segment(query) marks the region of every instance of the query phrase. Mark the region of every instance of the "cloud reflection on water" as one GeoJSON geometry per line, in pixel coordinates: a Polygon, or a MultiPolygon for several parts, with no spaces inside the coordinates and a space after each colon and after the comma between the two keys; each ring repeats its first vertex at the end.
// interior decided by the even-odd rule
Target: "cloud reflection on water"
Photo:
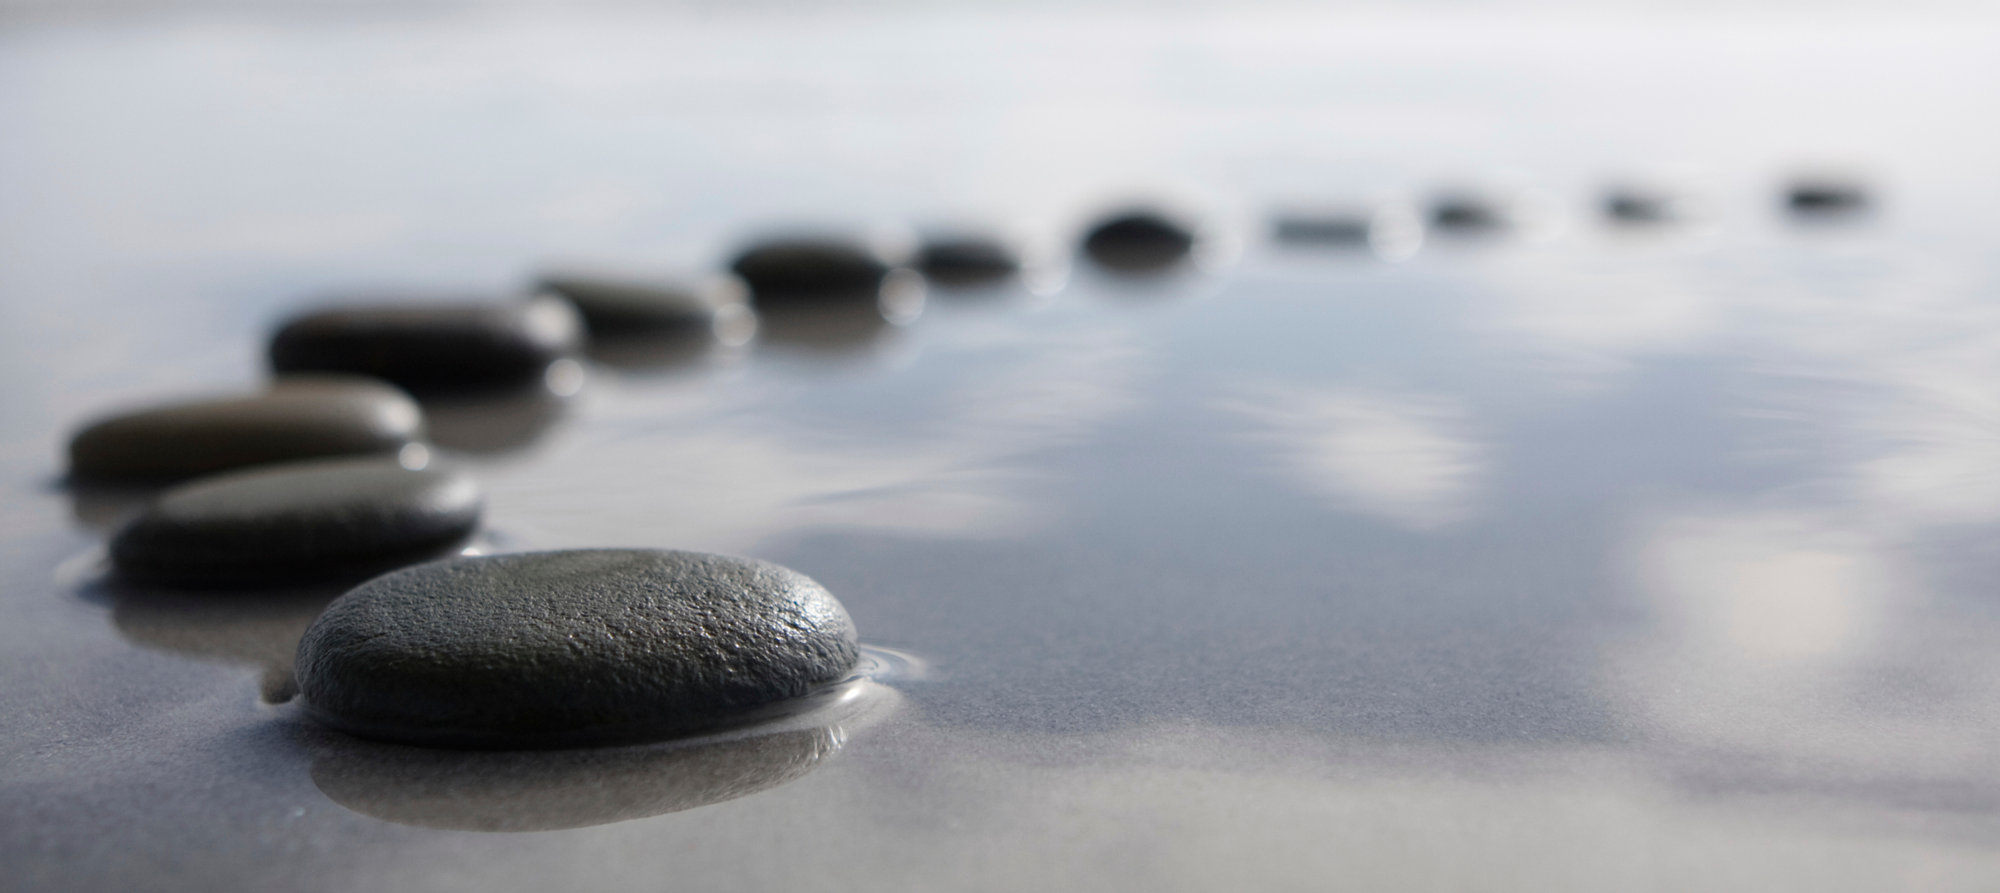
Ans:
{"type": "Polygon", "coordinates": [[[880,405],[872,420],[814,418],[820,400],[839,399],[841,378],[824,376],[695,382],[679,388],[657,385],[602,401],[607,419],[553,447],[532,475],[493,477],[490,499],[500,523],[539,545],[633,543],[740,552],[778,531],[828,526],[932,536],[984,536],[1021,528],[1038,510],[1030,492],[1041,478],[1022,459],[1030,453],[1076,440],[1132,404],[1139,357],[1131,332],[1099,328],[1032,334],[999,323],[947,333],[957,350],[983,354],[982,374],[951,383],[904,375],[909,387],[935,398],[880,405]]]}
{"type": "Polygon", "coordinates": [[[1486,470],[1485,447],[1464,434],[1463,413],[1451,399],[1351,387],[1319,388],[1270,388],[1255,396],[1225,403],[1223,408],[1250,421],[1256,427],[1248,436],[1266,445],[1278,468],[1295,482],[1343,507],[1412,530],[1438,529],[1461,521],[1470,516],[1486,470]]]}

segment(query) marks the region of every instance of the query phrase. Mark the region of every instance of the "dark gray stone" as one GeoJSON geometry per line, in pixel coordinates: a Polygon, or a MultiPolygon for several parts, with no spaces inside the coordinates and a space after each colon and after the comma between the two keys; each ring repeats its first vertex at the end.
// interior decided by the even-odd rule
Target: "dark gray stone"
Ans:
{"type": "Polygon", "coordinates": [[[1798,180],[1789,185],[1785,194],[1785,203],[1790,210],[1801,215],[1835,215],[1850,214],[1867,209],[1870,203],[1869,191],[1859,181],[1830,177],[1813,177],[1798,180]]]}
{"type": "Polygon", "coordinates": [[[1162,215],[1148,211],[1134,211],[1113,216],[1099,223],[1088,232],[1083,241],[1084,251],[1100,265],[1118,272],[1139,273],[1160,271],[1184,262],[1193,249],[1195,237],[1188,228],[1162,215]]]}
{"type": "Polygon", "coordinates": [[[509,386],[531,381],[542,375],[553,361],[580,353],[586,340],[583,323],[574,306],[560,299],[544,298],[528,301],[353,306],[319,310],[288,321],[275,335],[268,351],[272,368],[278,372],[335,371],[373,375],[416,390],[509,386]]]}
{"type": "Polygon", "coordinates": [[[1483,196],[1471,193],[1451,193],[1436,198],[1430,207],[1429,222],[1434,229],[1447,233],[1472,235],[1496,232],[1506,228],[1509,222],[1506,209],[1497,202],[1483,196]]]}
{"type": "Polygon", "coordinates": [[[460,558],[413,567],[369,581],[337,600],[304,634],[297,659],[299,686],[309,715],[335,728],[366,737],[429,745],[521,749],[654,740],[769,716],[850,675],[859,659],[855,631],[843,607],[815,581],[767,562],[695,553],[651,550],[584,550],[460,558]]]}
{"type": "Polygon", "coordinates": [[[1276,217],[1272,225],[1272,237],[1281,244],[1312,247],[1366,247],[1369,242],[1372,222],[1368,215],[1359,213],[1287,214],[1276,217]]]}
{"type": "Polygon", "coordinates": [[[1020,261],[1010,247],[996,240],[973,237],[936,238],[920,247],[914,266],[928,279],[946,286],[975,286],[996,283],[1013,277],[1020,270],[1020,261]]]}
{"type": "Polygon", "coordinates": [[[674,334],[709,339],[717,307],[710,298],[697,288],[579,276],[549,276],[537,284],[540,291],[557,295],[571,302],[577,309],[593,337],[674,334]]]}
{"type": "Polygon", "coordinates": [[[328,375],[282,378],[260,395],[171,405],[96,421],[75,435],[69,446],[71,475],[83,478],[175,480],[253,465],[330,456],[394,452],[425,437],[425,419],[420,407],[406,393],[384,382],[366,378],[328,375]]]}
{"type": "Polygon", "coordinates": [[[834,240],[789,240],[770,242],[751,247],[735,258],[730,269],[749,287],[753,303],[762,308],[774,304],[837,301],[871,302],[877,299],[881,286],[894,266],[864,245],[834,240]]]}
{"type": "Polygon", "coordinates": [[[484,501],[477,484],[465,472],[406,469],[395,460],[337,459],[275,465],[198,479],[167,491],[112,536],[109,555],[119,575],[130,580],[178,585],[242,585],[362,576],[436,556],[456,547],[477,528],[484,501]]]}
{"type": "Polygon", "coordinates": [[[1605,214],[1612,222],[1622,224],[1654,224],[1671,222],[1679,217],[1677,203],[1673,197],[1662,192],[1634,187],[1615,187],[1606,191],[1602,199],[1602,207],[1605,214]]]}

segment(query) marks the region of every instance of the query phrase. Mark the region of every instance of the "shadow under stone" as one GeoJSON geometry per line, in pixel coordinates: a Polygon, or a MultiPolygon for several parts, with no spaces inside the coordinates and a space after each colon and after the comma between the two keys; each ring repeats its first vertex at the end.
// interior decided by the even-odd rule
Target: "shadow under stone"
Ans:
{"type": "Polygon", "coordinates": [[[112,605],[112,622],[120,636],[139,647],[205,660],[262,667],[260,694],[265,703],[283,703],[295,697],[294,661],[301,635],[326,607],[349,587],[343,584],[278,589],[199,591],[150,588],[107,582],[100,586],[112,605]]]}
{"type": "MultiPolygon", "coordinates": [[[[418,395],[429,422],[430,441],[437,446],[472,454],[500,454],[526,448],[541,438],[567,413],[568,397],[544,382],[536,382],[525,386],[494,390],[466,390],[425,393],[418,395]]],[[[573,393],[574,389],[565,385],[561,390],[573,393]]]]}

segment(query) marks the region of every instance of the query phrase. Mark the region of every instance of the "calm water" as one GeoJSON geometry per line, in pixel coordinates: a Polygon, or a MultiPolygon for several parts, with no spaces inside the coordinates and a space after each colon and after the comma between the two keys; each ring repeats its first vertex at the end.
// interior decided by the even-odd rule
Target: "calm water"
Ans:
{"type": "Polygon", "coordinates": [[[10,493],[0,514],[0,854],[23,889],[819,889],[1988,890],[2000,885],[2000,557],[2000,268],[1994,264],[1995,24],[1962,18],[1311,13],[761,13],[505,10],[16,19],[0,25],[0,469],[10,493]],[[1175,279],[1129,283],[1078,266],[1060,292],[937,293],[909,326],[787,327],[745,347],[592,367],[574,398],[521,395],[434,407],[440,436],[491,488],[490,549],[653,545],[752,554],[806,571],[842,597],[883,669],[820,712],[676,746],[543,755],[455,755],[366,744],[314,729],[282,702],[290,643],[332,592],[123,594],[89,582],[91,552],[129,495],[63,490],[59,449],[84,418],[129,403],[255,386],[269,325],[315,298],[385,289],[509,294],[547,267],[697,274],[763,226],[989,223],[1030,241],[1062,243],[1092,211],[1140,195],[1198,211],[1235,260],[1175,279]],[[1410,261],[1270,247],[1260,224],[1271,209],[1354,206],[1457,184],[1516,195],[1531,225],[1494,240],[1430,239],[1410,261]],[[1781,177],[1816,164],[1857,172],[1879,188],[1879,211],[1844,225],[1792,226],[1775,212],[1781,177]],[[1596,188],[1623,176],[1666,179],[1700,200],[1698,223],[1634,234],[1593,217],[1596,188]]]}

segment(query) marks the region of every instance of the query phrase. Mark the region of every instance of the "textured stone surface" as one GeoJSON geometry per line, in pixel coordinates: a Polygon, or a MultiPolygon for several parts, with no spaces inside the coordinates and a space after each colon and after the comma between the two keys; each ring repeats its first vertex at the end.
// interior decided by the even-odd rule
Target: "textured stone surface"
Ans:
{"type": "Polygon", "coordinates": [[[112,537],[109,554],[118,573],[127,579],[172,584],[242,584],[308,580],[372,573],[435,556],[456,546],[476,529],[484,502],[477,484],[464,472],[406,469],[393,460],[339,459],[282,464],[203,478],[169,490],[112,537]]]}
{"type": "Polygon", "coordinates": [[[352,454],[391,453],[425,436],[425,421],[421,409],[407,394],[382,381],[354,376],[304,375],[279,379],[267,392],[253,396],[175,404],[95,421],[76,434],[69,446],[71,474],[86,478],[178,479],[264,463],[352,454]]]}
{"type": "Polygon", "coordinates": [[[500,386],[530,381],[543,374],[553,361],[581,352],[585,340],[583,323],[574,306],[560,299],[542,298],[523,302],[477,302],[339,307],[311,312],[285,323],[275,335],[268,351],[272,368],[280,372],[336,371],[368,374],[416,389],[500,386]]]}
{"type": "Polygon", "coordinates": [[[1012,277],[1019,271],[1020,263],[1016,253],[1007,245],[996,240],[973,237],[955,237],[929,241],[920,248],[914,266],[926,277],[943,285],[972,286],[998,282],[1012,277]]]}
{"type": "Polygon", "coordinates": [[[362,736],[422,744],[487,748],[529,748],[642,741],[667,737],[761,716],[850,674],[858,658],[855,631],[842,606],[816,582],[787,568],[754,560],[694,553],[647,550],[583,550],[453,559],[414,567],[364,583],[332,604],[300,641],[298,681],[309,713],[326,724],[362,736]]]}
{"type": "Polygon", "coordinates": [[[754,302],[761,306],[774,303],[847,299],[873,301],[893,266],[864,245],[832,240],[790,240],[769,242],[751,247],[736,258],[731,269],[747,284],[754,302]]]}
{"type": "Polygon", "coordinates": [[[1195,239],[1191,231],[1184,226],[1157,213],[1148,211],[1134,211],[1115,215],[1097,224],[1085,236],[1082,247],[1092,259],[1105,267],[1122,272],[1149,272],[1165,269],[1181,262],[1191,254],[1195,239]]]}

